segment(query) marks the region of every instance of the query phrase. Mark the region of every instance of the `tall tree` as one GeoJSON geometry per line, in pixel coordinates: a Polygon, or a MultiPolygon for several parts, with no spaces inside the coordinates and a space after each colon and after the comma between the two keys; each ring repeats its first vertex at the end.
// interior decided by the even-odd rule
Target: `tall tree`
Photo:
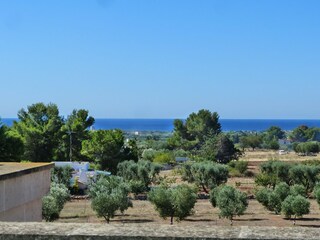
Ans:
{"type": "Polygon", "coordinates": [[[49,162],[53,160],[55,151],[58,149],[59,141],[61,137],[61,127],[63,123],[62,117],[59,115],[59,111],[57,105],[51,103],[46,105],[43,103],[37,103],[27,107],[27,110],[21,109],[18,113],[19,121],[15,121],[13,127],[15,131],[17,131],[22,138],[24,142],[24,159],[36,162],[49,162]]]}
{"type": "Polygon", "coordinates": [[[83,109],[78,110],[73,110],[71,114],[67,118],[65,123],[61,129],[63,135],[61,140],[59,149],[57,153],[58,159],[60,160],[81,161],[85,160],[85,156],[81,154],[82,145],[82,141],[89,139],[89,128],[93,125],[95,121],[93,117],[89,115],[88,111],[83,109]]]}
{"type": "Polygon", "coordinates": [[[173,137],[169,139],[168,144],[173,148],[179,148],[190,149],[201,146],[207,139],[209,137],[217,135],[221,132],[221,126],[219,122],[219,116],[217,112],[213,112],[213,113],[208,110],[203,109],[195,113],[191,113],[188,117],[184,123],[182,120],[174,120],[174,130],[173,137]]]}
{"type": "Polygon", "coordinates": [[[20,136],[13,131],[11,129],[4,125],[0,122],[0,161],[5,162],[16,161],[20,161],[23,153],[24,145],[23,147],[23,142],[20,136]]]}
{"type": "Polygon", "coordinates": [[[124,136],[121,130],[116,129],[114,130],[99,130],[90,132],[91,138],[90,140],[86,140],[82,142],[82,148],[81,153],[89,158],[96,163],[99,164],[100,168],[104,170],[108,170],[115,173],[117,168],[118,163],[124,160],[126,160],[124,154],[125,145],[124,144],[124,136]]]}

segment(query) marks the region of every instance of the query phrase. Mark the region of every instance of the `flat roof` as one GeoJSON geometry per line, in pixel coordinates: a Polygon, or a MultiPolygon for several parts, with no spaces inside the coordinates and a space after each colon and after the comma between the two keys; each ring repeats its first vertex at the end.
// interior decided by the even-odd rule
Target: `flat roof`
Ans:
{"type": "Polygon", "coordinates": [[[54,165],[53,163],[27,163],[7,162],[0,162],[0,180],[3,180],[20,176],[44,170],[50,169],[55,166],[54,165]]]}

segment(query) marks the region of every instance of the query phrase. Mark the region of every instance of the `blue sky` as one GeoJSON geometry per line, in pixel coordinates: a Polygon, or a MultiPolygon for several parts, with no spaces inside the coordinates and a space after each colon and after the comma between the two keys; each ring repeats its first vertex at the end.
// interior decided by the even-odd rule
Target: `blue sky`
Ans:
{"type": "Polygon", "coordinates": [[[76,0],[62,1],[2,0],[0,4],[0,76],[1,88],[0,114],[2,118],[16,116],[18,110],[35,102],[56,103],[59,107],[62,115],[66,115],[74,109],[85,108],[95,117],[118,118],[183,118],[192,112],[204,108],[218,112],[221,118],[305,118],[317,119],[320,115],[318,100],[320,85],[320,0],[286,0],[136,0],[76,0]]]}

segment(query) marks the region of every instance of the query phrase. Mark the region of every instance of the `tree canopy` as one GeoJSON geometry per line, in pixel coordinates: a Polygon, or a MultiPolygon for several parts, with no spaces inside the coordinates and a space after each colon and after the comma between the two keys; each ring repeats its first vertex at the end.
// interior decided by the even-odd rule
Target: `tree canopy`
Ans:
{"type": "Polygon", "coordinates": [[[58,149],[59,145],[59,140],[61,137],[61,128],[63,124],[62,118],[59,114],[59,111],[57,105],[51,103],[46,105],[43,103],[37,103],[27,107],[27,110],[21,109],[18,114],[19,121],[14,123],[13,127],[16,132],[20,135],[24,143],[24,159],[36,162],[51,162],[54,158],[56,149],[58,149]]]}
{"type": "Polygon", "coordinates": [[[178,220],[182,220],[193,213],[192,210],[196,202],[197,196],[193,188],[187,185],[183,184],[176,187],[160,186],[152,189],[148,195],[148,198],[151,203],[154,204],[156,209],[159,213],[161,217],[165,219],[170,216],[170,223],[173,224],[173,220],[174,216],[178,220]]]}

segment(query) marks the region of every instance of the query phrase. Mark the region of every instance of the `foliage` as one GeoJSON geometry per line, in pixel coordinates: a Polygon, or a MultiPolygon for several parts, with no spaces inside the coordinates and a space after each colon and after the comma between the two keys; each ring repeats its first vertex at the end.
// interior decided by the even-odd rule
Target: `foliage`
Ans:
{"type": "Polygon", "coordinates": [[[219,115],[215,112],[212,113],[208,110],[203,109],[195,113],[191,113],[188,117],[184,123],[182,120],[175,119],[174,124],[174,132],[172,137],[168,141],[169,146],[172,148],[181,148],[185,150],[190,150],[198,147],[202,145],[208,137],[211,137],[217,135],[221,132],[221,126],[219,122],[219,115]]]}
{"type": "Polygon", "coordinates": [[[61,161],[82,161],[87,159],[81,153],[82,145],[82,141],[90,139],[89,132],[89,128],[94,125],[95,119],[89,115],[89,111],[82,109],[79,110],[73,110],[71,114],[67,118],[64,124],[61,128],[62,135],[59,148],[57,151],[57,158],[61,161]]]}
{"type": "Polygon", "coordinates": [[[257,191],[256,190],[255,196],[258,202],[262,204],[265,207],[270,210],[269,207],[269,196],[271,195],[272,191],[271,189],[267,188],[262,188],[257,191]]]}
{"type": "Polygon", "coordinates": [[[183,165],[182,174],[182,179],[187,181],[191,183],[194,183],[199,186],[207,193],[209,192],[208,189],[211,189],[223,183],[227,182],[228,176],[228,170],[227,166],[207,161],[205,162],[187,163],[183,165]]]}
{"type": "Polygon", "coordinates": [[[47,195],[42,198],[42,215],[46,222],[51,222],[59,218],[59,213],[60,213],[58,205],[56,200],[53,196],[49,195],[47,195]]]}
{"type": "Polygon", "coordinates": [[[290,195],[295,196],[300,195],[304,197],[307,197],[307,191],[305,187],[303,185],[299,184],[296,184],[290,187],[290,195]]]}
{"type": "Polygon", "coordinates": [[[167,186],[160,186],[152,189],[148,195],[148,198],[151,203],[155,205],[155,209],[159,212],[160,216],[165,219],[169,216],[171,220],[170,222],[172,225],[174,216],[179,221],[184,219],[193,213],[192,210],[196,202],[197,195],[193,189],[187,185],[183,184],[178,186],[174,188],[170,188],[167,186]]]}
{"type": "Polygon", "coordinates": [[[70,194],[67,188],[64,184],[52,183],[50,188],[50,192],[49,194],[55,198],[59,212],[63,209],[65,203],[69,200],[70,196],[70,194]]]}
{"type": "Polygon", "coordinates": [[[291,195],[290,194],[282,203],[282,211],[286,217],[291,219],[292,216],[294,216],[294,225],[296,217],[301,217],[304,215],[309,213],[310,211],[310,202],[304,197],[300,195],[295,196],[291,195]]]}
{"type": "Polygon", "coordinates": [[[320,184],[317,184],[314,188],[314,189],[313,193],[316,200],[319,206],[320,204],[320,184]]]}
{"type": "Polygon", "coordinates": [[[115,129],[117,130],[99,130],[90,132],[91,140],[86,140],[82,142],[82,149],[81,153],[99,165],[102,170],[108,170],[115,174],[117,167],[118,163],[126,159],[126,157],[123,152],[125,147],[124,144],[124,136],[121,130],[115,129]]]}
{"type": "Polygon", "coordinates": [[[70,187],[70,180],[72,176],[73,169],[69,166],[68,165],[64,167],[59,167],[55,166],[51,171],[51,182],[62,184],[63,184],[67,187],[70,187]]]}
{"type": "Polygon", "coordinates": [[[52,183],[51,185],[49,194],[42,198],[42,214],[43,218],[47,221],[53,221],[59,218],[59,215],[64,206],[66,202],[70,197],[70,195],[68,189],[62,184],[52,183]]]}
{"type": "Polygon", "coordinates": [[[319,182],[320,178],[320,166],[315,166],[299,164],[295,165],[290,168],[289,173],[290,181],[294,184],[299,184],[303,185],[306,189],[308,193],[313,191],[313,189],[317,182],[319,182]]]}
{"type": "Polygon", "coordinates": [[[278,215],[281,211],[287,213],[285,214],[289,214],[291,210],[291,206],[289,210],[288,207],[288,199],[292,199],[298,196],[303,198],[305,199],[306,194],[306,190],[304,186],[300,185],[294,185],[289,187],[289,185],[283,182],[277,184],[274,190],[272,190],[269,188],[263,188],[258,190],[255,195],[258,202],[259,202],[268,209],[268,210],[273,211],[278,215]]]}
{"type": "Polygon", "coordinates": [[[17,133],[6,126],[1,124],[1,121],[0,124],[0,161],[5,162],[20,161],[24,150],[24,147],[22,139],[17,133]]]}
{"type": "Polygon", "coordinates": [[[217,206],[220,210],[219,216],[223,218],[226,218],[230,220],[232,225],[232,221],[234,217],[235,216],[239,216],[243,214],[247,208],[248,206],[247,198],[246,194],[230,186],[224,186],[217,190],[212,190],[209,194],[213,196],[209,198],[214,208],[215,207],[217,206]]]}
{"type": "Polygon", "coordinates": [[[246,174],[248,167],[248,161],[232,161],[227,165],[232,169],[230,170],[234,169],[239,172],[239,174],[243,175],[246,174]]]}
{"type": "Polygon", "coordinates": [[[111,218],[113,218],[118,210],[123,213],[124,211],[130,207],[132,207],[132,203],[128,197],[129,190],[129,186],[124,182],[122,178],[115,176],[111,176],[107,177],[100,177],[96,183],[91,183],[89,190],[89,194],[92,199],[91,205],[93,210],[96,212],[98,217],[104,217],[108,224],[111,218]]]}
{"type": "Polygon", "coordinates": [[[118,164],[117,171],[117,175],[121,177],[131,185],[131,191],[137,194],[145,191],[148,190],[149,185],[154,181],[156,177],[159,173],[161,169],[161,166],[157,164],[151,163],[153,162],[142,160],[137,161],[139,162],[135,162],[131,160],[132,161],[125,161],[118,164]]]}
{"type": "Polygon", "coordinates": [[[142,153],[142,159],[144,160],[153,161],[157,152],[156,150],[149,148],[150,149],[145,149],[142,153]]]}
{"type": "Polygon", "coordinates": [[[236,148],[235,147],[233,143],[227,136],[223,134],[218,135],[207,139],[201,147],[200,150],[200,156],[208,160],[213,161],[220,163],[227,163],[231,161],[232,160],[236,160],[241,156],[241,152],[236,148]]]}
{"type": "Polygon", "coordinates": [[[312,142],[306,142],[295,144],[293,146],[294,151],[300,154],[307,155],[307,156],[312,155],[319,153],[320,149],[319,143],[314,141],[312,142]]]}
{"type": "Polygon", "coordinates": [[[299,184],[303,185],[306,189],[307,193],[312,192],[314,187],[316,183],[320,181],[320,166],[316,165],[295,164],[278,161],[269,161],[260,165],[261,174],[257,174],[255,181],[258,185],[272,187],[274,188],[277,183],[281,182],[285,182],[290,185],[299,184]]]}
{"type": "Polygon", "coordinates": [[[240,138],[240,144],[243,149],[251,147],[253,151],[261,146],[262,142],[262,137],[256,133],[255,134],[251,134],[240,138]]]}
{"type": "Polygon", "coordinates": [[[14,122],[13,129],[20,135],[23,140],[24,144],[24,154],[23,158],[35,162],[51,162],[54,158],[56,149],[58,149],[59,144],[59,140],[61,137],[61,127],[63,123],[62,118],[59,114],[58,107],[54,104],[50,104],[46,105],[43,103],[37,103],[27,107],[27,110],[21,109],[18,113],[18,117],[20,121],[14,122]]]}
{"type": "Polygon", "coordinates": [[[166,152],[160,151],[162,152],[157,152],[154,157],[153,161],[156,163],[163,164],[168,164],[172,163],[171,164],[175,163],[175,159],[173,154],[170,152],[166,152]]]}

